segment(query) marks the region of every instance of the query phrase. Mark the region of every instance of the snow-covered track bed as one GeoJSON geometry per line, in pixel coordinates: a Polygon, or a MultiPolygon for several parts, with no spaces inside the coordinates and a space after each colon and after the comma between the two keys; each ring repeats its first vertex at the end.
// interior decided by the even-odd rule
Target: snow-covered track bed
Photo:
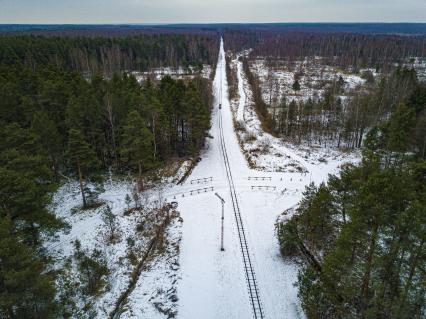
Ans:
{"type": "Polygon", "coordinates": [[[242,219],[240,209],[230,166],[229,159],[227,154],[223,131],[222,121],[222,117],[220,113],[219,118],[220,143],[227,176],[234,214],[238,232],[240,247],[242,255],[250,300],[252,307],[254,318],[259,319],[263,319],[264,315],[263,308],[257,283],[254,267],[252,262],[242,219]]]}

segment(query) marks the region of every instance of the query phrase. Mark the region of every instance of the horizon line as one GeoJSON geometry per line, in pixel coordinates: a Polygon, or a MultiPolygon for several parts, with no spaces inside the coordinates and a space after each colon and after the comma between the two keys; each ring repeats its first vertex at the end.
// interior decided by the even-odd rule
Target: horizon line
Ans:
{"type": "Polygon", "coordinates": [[[426,22],[391,21],[392,22],[387,21],[383,22],[377,21],[360,22],[356,21],[347,22],[329,21],[309,21],[287,22],[282,22],[276,21],[278,22],[183,22],[147,23],[139,22],[141,23],[125,22],[104,22],[106,23],[79,22],[73,23],[75,22],[57,23],[50,22],[42,23],[38,22],[34,23],[28,22],[22,23],[18,22],[14,23],[4,23],[0,22],[0,25],[83,25],[117,25],[150,26],[156,26],[179,25],[216,25],[231,24],[235,25],[256,24],[323,24],[341,24],[345,25],[356,24],[426,24],[426,22]]]}

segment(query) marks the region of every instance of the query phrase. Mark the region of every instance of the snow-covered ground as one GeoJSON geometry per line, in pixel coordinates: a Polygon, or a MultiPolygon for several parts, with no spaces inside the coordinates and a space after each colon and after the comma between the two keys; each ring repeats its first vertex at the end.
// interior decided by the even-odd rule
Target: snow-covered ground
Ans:
{"type": "MultiPolygon", "coordinates": [[[[82,318],[105,318],[109,316],[120,296],[129,284],[131,274],[135,266],[129,257],[131,249],[136,258],[140,259],[147,247],[159,222],[163,218],[155,213],[156,208],[161,206],[164,201],[162,188],[157,187],[143,193],[139,199],[142,209],[128,213],[128,207],[134,207],[134,202],[126,203],[125,198],[132,193],[133,184],[129,182],[108,180],[104,185],[105,191],[99,196],[99,201],[105,204],[96,209],[81,210],[81,197],[78,182],[70,182],[62,186],[57,192],[50,208],[64,221],[71,227],[58,234],[56,238],[50,238],[45,247],[54,260],[56,269],[63,269],[63,274],[57,282],[62,283],[66,279],[77,285],[72,290],[73,299],[66,301],[75,303],[82,318]],[[94,249],[100,250],[108,268],[109,272],[105,279],[106,285],[94,296],[88,296],[83,294],[78,286],[80,282],[79,273],[74,256],[75,252],[74,245],[77,240],[81,243],[81,249],[90,255],[94,249]],[[117,237],[113,242],[108,239],[109,233],[103,217],[103,211],[106,205],[110,206],[117,222],[117,237]],[[129,246],[129,239],[134,241],[132,247],[129,246]],[[80,310],[86,307],[85,311],[80,310]]],[[[176,313],[177,302],[174,298],[177,283],[178,271],[179,244],[181,239],[181,218],[175,218],[167,229],[165,253],[151,260],[147,268],[142,274],[125,310],[133,310],[124,312],[121,318],[139,318],[142,313],[155,314],[149,318],[165,318],[157,311],[158,306],[176,313]]],[[[66,293],[64,287],[60,284],[59,294],[66,293]]],[[[176,177],[182,173],[177,171],[176,177]]]]}
{"type": "MultiPolygon", "coordinates": [[[[304,187],[311,181],[319,183],[327,179],[327,174],[336,172],[339,165],[354,158],[328,157],[326,162],[318,160],[315,150],[310,154],[290,148],[272,136],[261,131],[256,114],[251,109],[249,102],[249,90],[238,63],[239,101],[233,107],[238,121],[243,121],[247,130],[252,130],[258,140],[268,139],[269,146],[275,150],[259,160],[257,169],[250,168],[235,133],[233,120],[234,114],[229,100],[224,51],[222,42],[213,86],[215,98],[210,136],[201,155],[201,160],[183,184],[177,185],[168,181],[160,193],[156,190],[148,192],[143,196],[148,203],[154,203],[155,199],[177,202],[182,222],[177,220],[168,231],[168,238],[171,243],[171,251],[155,260],[150,267],[143,272],[136,287],[129,297],[122,318],[168,318],[170,314],[160,312],[164,303],[176,313],[178,318],[187,319],[200,318],[229,319],[252,318],[253,314],[250,302],[228,181],[219,136],[219,120],[221,116],[224,137],[244,227],[263,306],[264,318],[305,318],[297,296],[297,266],[281,257],[274,227],[277,217],[285,210],[295,205],[301,198],[304,187]],[[221,206],[215,192],[225,199],[224,251],[220,251],[221,206]],[[300,172],[287,167],[301,167],[300,172]],[[208,178],[200,182],[196,180],[201,178],[208,178]]],[[[71,242],[77,238],[88,248],[100,247],[105,250],[111,270],[112,282],[109,291],[104,292],[94,306],[98,311],[97,318],[105,318],[112,308],[119,295],[127,286],[131,269],[126,257],[126,238],[135,236],[136,215],[125,215],[126,205],[124,200],[131,184],[110,182],[101,198],[109,202],[120,222],[122,240],[115,244],[105,245],[102,237],[103,229],[99,211],[70,215],[71,208],[77,205],[79,199],[75,185],[60,190],[55,200],[54,212],[66,219],[73,226],[68,234],[61,234],[58,241],[48,248],[60,259],[72,255],[71,242]]],[[[142,251],[146,240],[139,237],[139,244],[142,251]]]]}
{"type": "Polygon", "coordinates": [[[364,69],[355,74],[350,72],[350,70],[343,70],[334,66],[323,64],[321,57],[307,57],[302,61],[296,61],[290,62],[282,60],[277,60],[272,63],[263,58],[257,58],[251,61],[250,65],[250,69],[259,78],[264,101],[271,105],[279,105],[284,95],[289,103],[291,100],[300,101],[305,101],[310,98],[315,100],[323,96],[325,90],[340,79],[344,80],[342,88],[343,90],[341,97],[342,100],[355,91],[366,87],[366,81],[360,76],[364,71],[370,71],[375,78],[380,75],[372,69],[364,69]],[[300,91],[294,91],[292,85],[297,77],[300,84],[300,91]]]}
{"type": "Polygon", "coordinates": [[[200,76],[204,78],[209,79],[211,75],[212,69],[210,65],[204,64],[202,70],[200,71],[195,70],[193,67],[183,68],[184,67],[177,68],[167,67],[159,68],[155,68],[145,72],[131,72],[136,78],[140,82],[145,80],[148,78],[153,78],[157,80],[161,80],[165,76],[170,76],[176,79],[192,79],[196,76],[200,76]]]}

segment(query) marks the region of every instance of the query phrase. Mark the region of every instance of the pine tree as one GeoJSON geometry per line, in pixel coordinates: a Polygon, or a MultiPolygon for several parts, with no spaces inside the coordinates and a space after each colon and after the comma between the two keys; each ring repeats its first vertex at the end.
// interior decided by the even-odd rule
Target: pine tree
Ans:
{"type": "Polygon", "coordinates": [[[45,208],[51,200],[49,195],[55,188],[51,172],[46,165],[47,160],[42,151],[36,135],[29,130],[23,129],[17,125],[13,124],[4,127],[0,129],[0,203],[0,218],[7,217],[11,219],[16,227],[16,231],[22,232],[25,237],[25,243],[36,246],[39,244],[39,231],[46,230],[53,230],[59,227],[60,225],[52,213],[45,208]]]}
{"type": "Polygon", "coordinates": [[[415,126],[415,110],[405,104],[400,104],[392,115],[389,124],[389,150],[399,152],[403,152],[408,150],[412,135],[412,131],[415,126]]]}
{"type": "Polygon", "coordinates": [[[50,120],[46,112],[40,112],[35,113],[33,118],[32,125],[32,129],[40,138],[41,143],[44,149],[49,155],[52,166],[56,174],[60,173],[59,172],[59,158],[61,155],[61,138],[57,129],[54,122],[50,120]]]}
{"type": "Polygon", "coordinates": [[[116,216],[112,211],[111,207],[108,205],[103,209],[102,214],[102,219],[104,223],[108,230],[108,239],[111,243],[112,242],[116,239],[117,235],[118,227],[117,217],[116,216]]]}
{"type": "Polygon", "coordinates": [[[99,102],[96,98],[96,94],[90,84],[83,78],[79,78],[76,89],[76,93],[72,95],[69,101],[66,113],[66,122],[68,128],[78,130],[82,135],[85,142],[89,144],[92,150],[100,160],[104,160],[103,155],[107,147],[105,141],[105,135],[103,132],[103,122],[102,111],[99,102]]]}
{"type": "Polygon", "coordinates": [[[14,233],[12,222],[7,218],[0,219],[0,318],[16,318],[55,318],[56,311],[54,282],[50,276],[44,273],[44,264],[34,256],[34,250],[24,244],[14,233]]]}
{"type": "Polygon", "coordinates": [[[129,164],[133,168],[137,168],[140,180],[144,170],[152,168],[155,164],[153,142],[153,135],[147,127],[144,120],[137,111],[132,111],[128,114],[125,126],[123,127],[123,131],[121,145],[121,155],[125,162],[129,164]]]}
{"type": "Polygon", "coordinates": [[[301,84],[300,86],[299,80],[296,79],[293,84],[292,87],[294,91],[300,91],[301,87],[301,84]]]}
{"type": "Polygon", "coordinates": [[[150,81],[147,81],[144,87],[145,100],[144,105],[143,111],[146,116],[148,120],[151,131],[152,131],[153,137],[154,157],[157,158],[159,150],[158,143],[161,136],[160,124],[164,116],[162,106],[160,102],[156,96],[156,92],[150,81]]]}
{"type": "Polygon", "coordinates": [[[203,143],[206,133],[209,128],[210,124],[210,113],[203,103],[200,96],[196,90],[194,86],[190,85],[187,91],[184,99],[187,106],[186,108],[190,110],[188,122],[189,122],[190,138],[189,150],[193,155],[197,149],[198,150],[203,143]]]}
{"type": "Polygon", "coordinates": [[[81,243],[77,240],[74,245],[75,250],[74,254],[77,264],[78,269],[80,273],[80,277],[83,284],[83,292],[88,295],[95,295],[106,283],[106,277],[109,273],[106,260],[100,250],[94,249],[90,254],[86,251],[81,249],[81,243]]]}
{"type": "Polygon", "coordinates": [[[83,134],[79,131],[72,128],[69,132],[69,153],[70,159],[75,166],[78,175],[83,204],[83,207],[87,207],[88,202],[86,198],[85,183],[88,176],[90,176],[90,171],[98,168],[99,164],[95,154],[88,143],[84,139],[83,134]]]}

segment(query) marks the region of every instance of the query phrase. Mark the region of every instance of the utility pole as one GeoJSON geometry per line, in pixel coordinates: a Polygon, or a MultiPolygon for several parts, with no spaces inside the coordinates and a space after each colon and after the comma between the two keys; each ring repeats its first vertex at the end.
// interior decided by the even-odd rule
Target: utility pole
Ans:
{"type": "Polygon", "coordinates": [[[221,251],[222,251],[226,250],[224,248],[224,206],[225,202],[223,198],[217,193],[214,194],[220,199],[222,207],[221,224],[221,251]]]}

